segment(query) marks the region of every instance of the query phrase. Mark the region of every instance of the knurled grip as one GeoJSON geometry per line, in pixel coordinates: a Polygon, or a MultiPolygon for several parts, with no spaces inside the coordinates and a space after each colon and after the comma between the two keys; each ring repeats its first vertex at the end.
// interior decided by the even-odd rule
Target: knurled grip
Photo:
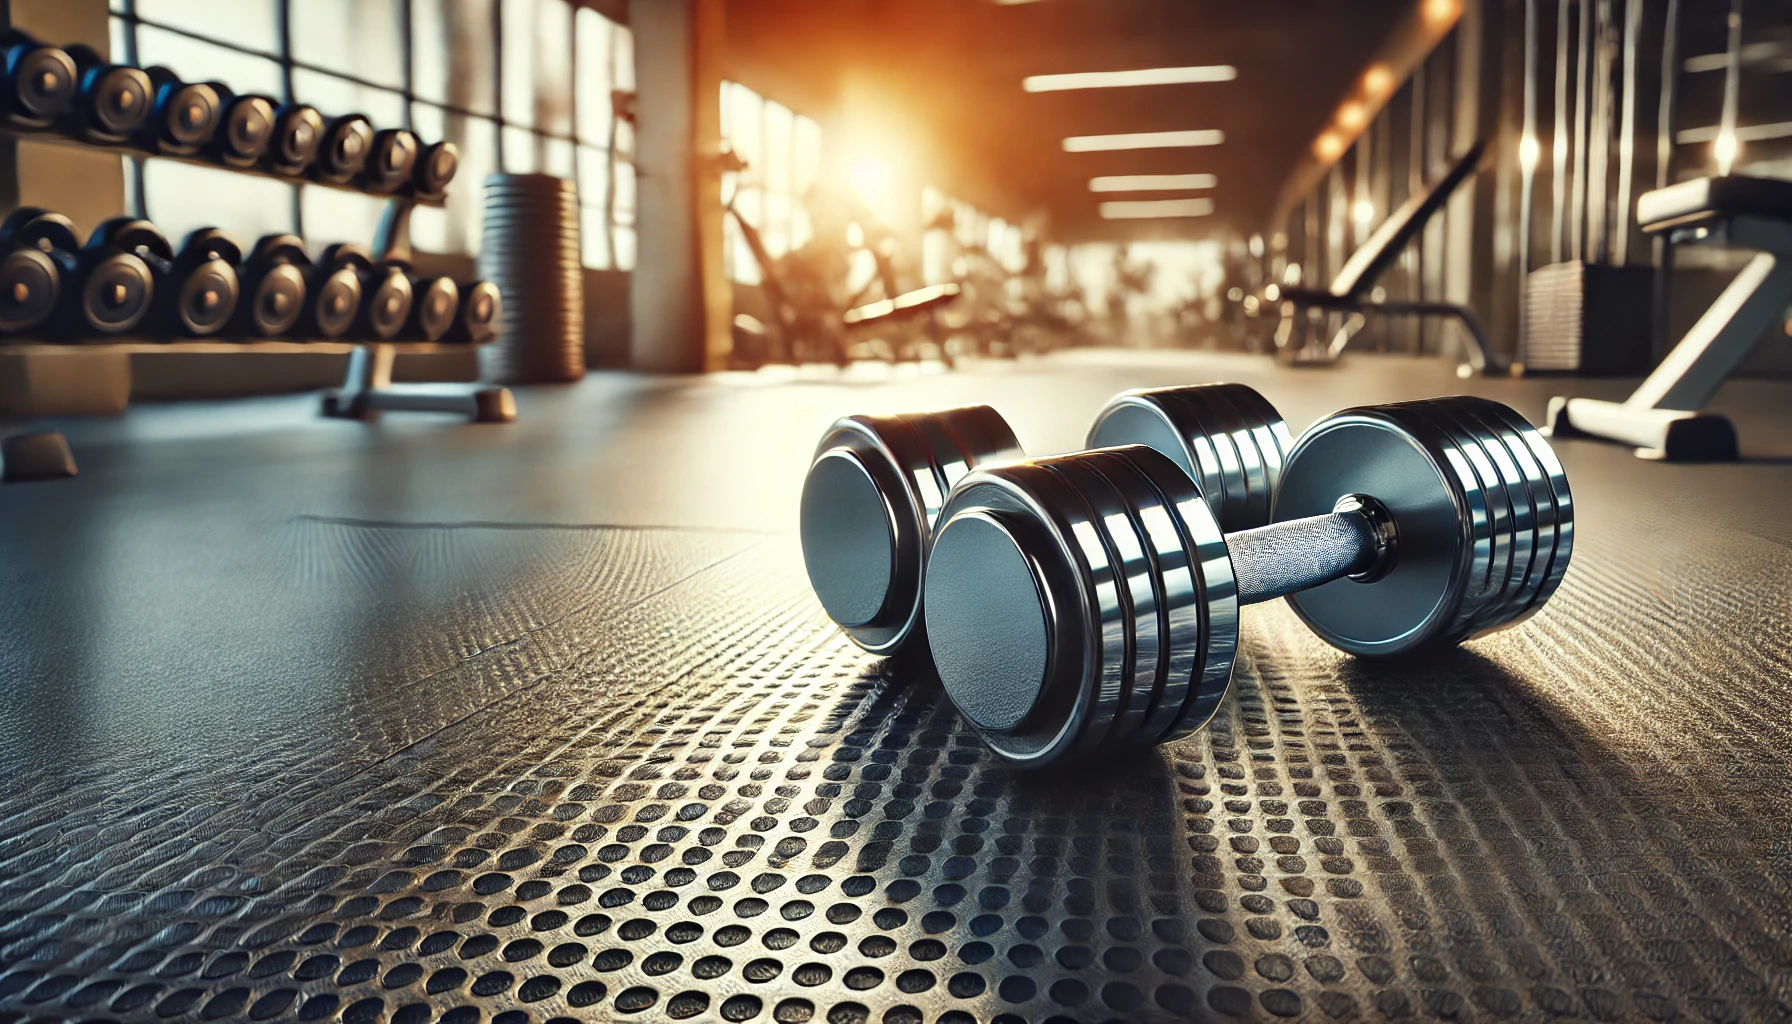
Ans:
{"type": "Polygon", "coordinates": [[[1360,511],[1344,511],[1289,521],[1227,535],[1225,541],[1232,563],[1240,604],[1258,603],[1313,588],[1328,581],[1369,571],[1380,557],[1381,547],[1375,523],[1360,511]]]}

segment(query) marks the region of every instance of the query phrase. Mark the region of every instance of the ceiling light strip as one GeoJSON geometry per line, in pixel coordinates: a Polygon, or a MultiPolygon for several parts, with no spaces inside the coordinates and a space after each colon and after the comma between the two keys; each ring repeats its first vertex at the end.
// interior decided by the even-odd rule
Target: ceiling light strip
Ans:
{"type": "Polygon", "coordinates": [[[1107,220],[1179,218],[1209,216],[1214,210],[1213,199],[1202,198],[1142,201],[1112,201],[1099,203],[1100,217],[1107,220]]]}
{"type": "Polygon", "coordinates": [[[1138,191],[1156,191],[1209,189],[1217,187],[1217,175],[1206,173],[1191,173],[1187,174],[1149,174],[1096,176],[1089,181],[1089,191],[1098,193],[1138,191]]]}
{"type": "Polygon", "coordinates": [[[1224,133],[1218,129],[1195,130],[1102,135],[1069,137],[1064,139],[1062,145],[1065,152],[1097,152],[1140,149],[1214,146],[1224,143],[1224,133]]]}
{"type": "Polygon", "coordinates": [[[1237,77],[1236,68],[1230,65],[1158,68],[1105,72],[1091,72],[1029,76],[1023,79],[1023,89],[1029,93],[1104,88],[1223,82],[1232,81],[1237,77]]]}

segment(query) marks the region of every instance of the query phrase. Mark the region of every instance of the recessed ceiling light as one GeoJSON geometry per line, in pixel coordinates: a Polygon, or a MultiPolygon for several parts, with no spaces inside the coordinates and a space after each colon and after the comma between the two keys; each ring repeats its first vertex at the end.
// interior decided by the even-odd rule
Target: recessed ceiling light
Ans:
{"type": "Polygon", "coordinates": [[[1145,219],[1197,217],[1209,215],[1215,210],[1213,200],[1206,198],[1142,201],[1112,201],[1099,204],[1100,216],[1104,219],[1145,219]]]}
{"type": "Polygon", "coordinates": [[[1154,148],[1190,147],[1220,145],[1224,140],[1224,132],[1215,129],[1067,137],[1062,144],[1065,152],[1090,152],[1154,148]]]}
{"type": "Polygon", "coordinates": [[[1228,65],[1200,66],[1144,69],[1108,72],[1091,72],[1029,76],[1022,80],[1026,92],[1037,92],[1084,89],[1196,83],[1222,82],[1235,80],[1237,73],[1235,67],[1228,65]]]}
{"type": "Polygon", "coordinates": [[[1100,176],[1092,178],[1089,183],[1090,192],[1155,191],[1160,190],[1209,189],[1217,186],[1217,177],[1213,174],[1193,173],[1189,174],[1152,174],[1100,176]]]}

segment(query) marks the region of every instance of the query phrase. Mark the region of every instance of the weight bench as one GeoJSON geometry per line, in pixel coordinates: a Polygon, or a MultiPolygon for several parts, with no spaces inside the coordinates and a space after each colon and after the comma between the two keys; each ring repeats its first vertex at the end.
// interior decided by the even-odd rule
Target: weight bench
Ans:
{"type": "MultiPolygon", "coordinates": [[[[1477,142],[1458,158],[1441,178],[1400,205],[1350,257],[1326,289],[1282,288],[1280,299],[1294,306],[1363,314],[1438,316],[1460,321],[1470,340],[1467,368],[1481,375],[1498,368],[1483,324],[1470,306],[1444,302],[1414,301],[1376,301],[1370,298],[1380,277],[1397,262],[1402,252],[1424,228],[1430,218],[1442,208],[1459,185],[1475,173],[1484,152],[1484,143],[1477,142]]],[[[1327,351],[1326,363],[1339,358],[1354,332],[1340,330],[1327,351]]]]}
{"type": "Polygon", "coordinates": [[[1725,416],[1699,412],[1792,302],[1792,181],[1720,175],[1692,180],[1641,195],[1636,206],[1639,224],[1645,232],[1666,236],[1670,244],[1691,243],[1726,245],[1758,251],[1648,378],[1622,403],[1582,398],[1552,398],[1548,416],[1550,433],[1556,437],[1592,436],[1636,445],[1639,458],[1714,461],[1735,459],[1739,451],[1734,427],[1725,416]]]}

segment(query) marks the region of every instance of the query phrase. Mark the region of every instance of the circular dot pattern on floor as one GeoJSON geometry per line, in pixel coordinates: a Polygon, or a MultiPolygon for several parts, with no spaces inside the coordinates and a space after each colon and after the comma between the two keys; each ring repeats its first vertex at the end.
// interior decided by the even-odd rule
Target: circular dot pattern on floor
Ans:
{"type": "Polygon", "coordinates": [[[1462,654],[1447,691],[1424,667],[1379,668],[1374,682],[1307,636],[1284,608],[1254,618],[1235,688],[1207,732],[1096,771],[1026,776],[993,758],[934,688],[899,683],[825,624],[794,573],[766,600],[767,559],[742,559],[693,596],[618,626],[662,660],[635,677],[571,671],[393,756],[254,830],[213,828],[211,810],[148,804],[108,811],[130,824],[107,844],[80,815],[5,818],[0,852],[0,1020],[223,1020],[490,1024],[630,1019],[843,1024],[1276,1019],[1764,1019],[1781,1010],[1765,965],[1724,937],[1761,929],[1770,885],[1753,894],[1725,879],[1706,849],[1671,829],[1615,765],[1519,711],[1515,685],[1489,662],[1462,654]],[[1668,920],[1708,935],[1700,952],[1659,936],[1668,920]],[[60,852],[94,841],[102,863],[84,866],[60,852]]]}

